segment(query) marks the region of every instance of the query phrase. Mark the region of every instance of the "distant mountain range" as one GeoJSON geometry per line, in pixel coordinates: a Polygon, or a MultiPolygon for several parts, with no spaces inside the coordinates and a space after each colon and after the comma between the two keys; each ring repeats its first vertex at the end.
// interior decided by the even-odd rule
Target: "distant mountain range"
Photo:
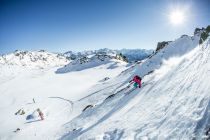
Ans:
{"type": "MultiPolygon", "coordinates": [[[[186,44],[187,45],[191,44],[195,42],[194,40],[197,38],[199,39],[199,43],[197,44],[201,44],[209,35],[210,30],[210,26],[206,27],[208,28],[196,28],[194,32],[194,36],[183,35],[178,39],[174,41],[168,41],[158,42],[155,52],[154,50],[138,49],[128,49],[114,50],[105,48],[103,49],[96,50],[92,50],[77,52],[70,51],[63,53],[51,53],[44,50],[34,51],[21,51],[17,50],[14,52],[9,54],[1,55],[0,58],[0,64],[3,65],[16,65],[20,66],[39,67],[43,68],[46,67],[51,67],[62,66],[66,65],[70,63],[84,63],[92,61],[95,59],[99,59],[100,61],[107,60],[107,58],[112,59],[124,61],[129,63],[132,62],[140,61],[146,58],[154,56],[155,54],[167,46],[174,46],[174,44],[179,43],[180,41],[180,45],[186,44]]],[[[179,54],[181,52],[186,48],[182,47],[178,49],[177,50],[179,54]]],[[[191,49],[188,46],[187,49],[191,49]]],[[[176,48],[175,50],[172,51],[176,51],[176,48]]]]}
{"type": "Polygon", "coordinates": [[[67,52],[66,52],[62,55],[66,56],[69,59],[73,60],[79,57],[84,56],[93,55],[99,53],[105,53],[109,55],[112,55],[121,54],[126,57],[129,62],[135,61],[139,61],[144,59],[151,55],[154,51],[153,50],[139,49],[129,49],[113,50],[105,48],[103,49],[96,50],[84,51],[75,53],[71,51],[67,52]]]}
{"type": "Polygon", "coordinates": [[[0,56],[0,64],[17,65],[21,66],[40,67],[52,67],[65,65],[73,61],[74,64],[76,62],[83,63],[93,59],[94,57],[102,60],[106,57],[113,59],[116,59],[128,62],[137,61],[143,60],[149,56],[153,53],[153,50],[137,49],[134,50],[130,49],[114,50],[108,49],[104,48],[106,49],[93,50],[89,51],[77,52],[77,53],[70,51],[63,53],[51,53],[44,50],[34,51],[18,51],[18,50],[12,53],[0,56]]]}
{"type": "Polygon", "coordinates": [[[50,67],[61,66],[69,63],[70,61],[63,56],[59,54],[47,52],[42,50],[38,51],[16,51],[12,53],[0,56],[0,64],[7,65],[5,64],[10,65],[26,66],[33,67],[50,67]]]}

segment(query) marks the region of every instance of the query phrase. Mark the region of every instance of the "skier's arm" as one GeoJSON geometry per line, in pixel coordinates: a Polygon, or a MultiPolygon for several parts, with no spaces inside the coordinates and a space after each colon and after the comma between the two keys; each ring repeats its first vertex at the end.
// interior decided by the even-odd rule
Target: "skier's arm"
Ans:
{"type": "Polygon", "coordinates": [[[133,80],[132,80],[130,81],[129,82],[129,83],[133,83],[133,80]]]}

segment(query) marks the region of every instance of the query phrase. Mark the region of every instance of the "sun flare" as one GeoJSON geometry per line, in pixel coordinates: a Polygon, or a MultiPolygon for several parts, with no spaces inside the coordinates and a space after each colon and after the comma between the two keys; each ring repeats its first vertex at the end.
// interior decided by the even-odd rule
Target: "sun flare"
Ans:
{"type": "Polygon", "coordinates": [[[184,20],[184,12],[180,10],[176,10],[171,12],[169,18],[170,16],[170,22],[175,25],[178,25],[183,24],[184,20]]]}

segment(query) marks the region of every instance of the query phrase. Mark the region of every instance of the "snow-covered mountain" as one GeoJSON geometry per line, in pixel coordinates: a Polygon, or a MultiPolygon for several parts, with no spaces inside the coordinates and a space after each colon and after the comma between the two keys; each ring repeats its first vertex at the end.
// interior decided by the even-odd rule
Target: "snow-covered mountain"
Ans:
{"type": "Polygon", "coordinates": [[[128,60],[130,62],[135,61],[133,62],[138,61],[140,61],[150,56],[154,51],[154,50],[138,49],[122,49],[120,50],[116,50],[120,55],[120,53],[125,56],[126,56],[126,57],[128,60]]]}
{"type": "Polygon", "coordinates": [[[128,62],[134,61],[141,60],[147,57],[152,54],[152,50],[140,50],[142,49],[131,50],[125,49],[116,51],[116,50],[105,49],[101,49],[99,50],[86,51],[75,53],[71,51],[64,53],[51,53],[43,50],[37,51],[18,51],[18,50],[12,53],[0,56],[0,64],[3,65],[13,65],[31,67],[41,67],[39,68],[47,67],[51,67],[62,66],[67,64],[73,60],[75,61],[73,63],[77,62],[81,63],[84,59],[85,62],[93,59],[90,57],[96,56],[100,60],[101,57],[103,60],[102,55],[114,59],[119,59],[125,61],[130,61],[128,62]]]}
{"type": "Polygon", "coordinates": [[[88,51],[86,51],[75,53],[71,51],[63,53],[63,55],[67,57],[68,59],[73,60],[80,57],[87,57],[89,55],[95,55],[99,53],[105,53],[105,54],[114,56],[115,55],[119,55],[121,54],[126,57],[129,62],[139,61],[144,59],[151,55],[154,51],[153,50],[139,49],[129,49],[113,50],[109,49],[105,48],[103,49],[88,51]]]}
{"type": "Polygon", "coordinates": [[[80,71],[85,69],[92,68],[99,66],[103,66],[107,65],[106,69],[113,69],[117,67],[124,66],[126,65],[128,61],[127,60],[123,55],[114,53],[115,52],[99,51],[98,52],[90,53],[85,53],[85,55],[81,55],[76,58],[67,65],[66,64],[63,68],[59,68],[56,72],[57,73],[64,73],[74,71],[80,71]]]}
{"type": "Polygon", "coordinates": [[[62,66],[70,62],[69,61],[67,58],[61,55],[53,53],[50,53],[42,50],[40,51],[16,51],[13,53],[8,54],[0,56],[0,64],[3,65],[14,65],[30,67],[49,67],[62,66]]]}
{"type": "Polygon", "coordinates": [[[98,56],[89,51],[84,55],[89,57],[82,59],[84,54],[72,61],[63,68],[25,70],[11,79],[4,79],[7,70],[0,76],[0,94],[1,92],[0,105],[1,112],[0,119],[0,139],[13,139],[17,140],[26,139],[47,139],[88,140],[93,139],[97,140],[132,139],[162,139],[210,139],[210,87],[208,83],[210,74],[210,41],[209,32],[205,29],[197,31],[193,37],[185,35],[174,41],[165,44],[148,58],[140,62],[128,66],[126,62],[110,57],[107,53],[98,56]],[[143,78],[142,88],[134,90],[133,85],[129,86],[129,81],[137,74],[143,78]],[[44,120],[40,122],[35,109],[40,108],[44,114],[44,120]],[[25,114],[21,115],[14,115],[20,109],[24,110],[25,114]],[[26,116],[34,114],[34,119],[30,120],[26,120],[26,116]],[[207,36],[202,37],[203,31],[207,36]],[[16,132],[12,131],[21,128],[16,132]],[[91,65],[99,63],[101,65],[91,65]],[[57,74],[60,72],[64,74],[57,74]]]}

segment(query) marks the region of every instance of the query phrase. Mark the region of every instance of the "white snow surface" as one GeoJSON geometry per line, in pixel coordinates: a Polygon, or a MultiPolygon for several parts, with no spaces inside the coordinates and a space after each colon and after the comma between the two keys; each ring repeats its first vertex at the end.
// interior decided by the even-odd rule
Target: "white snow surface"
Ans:
{"type": "Polygon", "coordinates": [[[185,36],[176,40],[140,64],[132,65],[128,69],[126,64],[114,61],[109,61],[100,65],[89,65],[81,70],[77,71],[68,70],[69,66],[62,74],[56,72],[58,68],[40,69],[31,69],[5,65],[1,66],[0,81],[0,107],[1,111],[0,120],[0,139],[13,139],[17,140],[26,139],[54,139],[71,140],[75,139],[82,140],[102,140],[114,140],[123,139],[127,140],[134,139],[138,140],[141,139],[164,139],[203,139],[206,127],[210,124],[210,87],[209,83],[210,71],[210,38],[202,45],[198,45],[198,36],[192,37],[185,36]],[[125,89],[135,73],[143,77],[143,83],[142,88],[133,90],[132,87],[125,89]],[[37,117],[34,121],[25,121],[26,116],[33,113],[36,108],[39,108],[44,112],[45,121],[37,121],[37,117]],[[26,115],[13,115],[17,110],[22,108],[26,111],[26,115]],[[91,104],[93,107],[83,111],[84,108],[91,104]],[[21,128],[19,132],[12,132],[17,128],[21,128]],[[105,80],[101,80],[107,77],[111,77],[111,79],[105,80]],[[115,94],[115,96],[108,98],[111,94],[115,94]],[[36,103],[31,102],[34,97],[36,103]],[[113,64],[117,66],[110,69],[113,64]]]}
{"type": "MultiPolygon", "coordinates": [[[[119,79],[127,80],[129,74],[136,73],[136,71],[131,69],[123,73],[115,79],[111,85],[107,83],[107,85],[103,87],[102,91],[98,90],[100,93],[96,92],[90,96],[81,100],[78,106],[83,102],[86,102],[86,105],[91,104],[96,106],[82,113],[64,125],[64,127],[59,134],[61,139],[105,139],[109,140],[114,139],[194,139],[192,138],[203,139],[206,127],[209,127],[210,121],[210,95],[209,93],[210,87],[208,82],[210,74],[210,39],[206,43],[201,46],[197,46],[194,50],[180,57],[172,58],[165,61],[160,68],[156,70],[151,74],[143,78],[144,83],[142,88],[131,91],[133,89],[119,90],[126,86],[125,82],[119,86],[115,85],[119,79]],[[118,94],[108,100],[105,98],[114,93],[118,94]],[[115,86],[114,90],[109,88],[115,86]],[[66,132],[65,136],[62,132],[66,132]],[[110,89],[103,88],[105,87],[110,89]]],[[[141,70],[141,65],[137,69],[141,70]]]]}
{"type": "Polygon", "coordinates": [[[94,68],[84,69],[81,71],[74,72],[70,72],[63,74],[57,74],[56,70],[62,67],[46,67],[41,69],[36,67],[25,67],[17,65],[8,65],[4,64],[0,65],[0,92],[1,96],[0,101],[0,108],[1,112],[0,119],[0,139],[46,139],[54,139],[54,134],[56,134],[63,124],[69,121],[69,119],[73,117],[72,114],[74,106],[74,102],[90,94],[89,89],[97,84],[101,83],[100,81],[107,77],[111,78],[116,76],[122,71],[126,69],[127,63],[122,62],[122,63],[109,60],[111,61],[108,63],[102,63],[94,68]],[[40,108],[44,114],[45,120],[40,122],[38,117],[33,120],[27,121],[26,117],[34,112],[38,108],[40,108]],[[22,109],[27,113],[23,115],[14,115],[19,109],[22,109]],[[117,62],[117,67],[111,69],[107,69],[110,67],[117,62]],[[12,132],[18,128],[22,129],[16,133],[12,132]],[[33,98],[34,98],[36,103],[33,103],[33,98]]]}
{"type": "Polygon", "coordinates": [[[89,58],[86,57],[83,61],[84,62],[81,62],[81,58],[73,61],[67,65],[63,66],[65,67],[60,68],[55,72],[58,73],[64,73],[76,71],[81,71],[86,69],[98,67],[102,69],[104,68],[107,69],[112,70],[110,69],[115,69],[115,68],[127,65],[127,62],[126,62],[119,60],[118,60],[114,58],[109,58],[112,56],[103,56],[99,57],[99,58],[94,55],[93,56],[89,56],[89,58]]]}

